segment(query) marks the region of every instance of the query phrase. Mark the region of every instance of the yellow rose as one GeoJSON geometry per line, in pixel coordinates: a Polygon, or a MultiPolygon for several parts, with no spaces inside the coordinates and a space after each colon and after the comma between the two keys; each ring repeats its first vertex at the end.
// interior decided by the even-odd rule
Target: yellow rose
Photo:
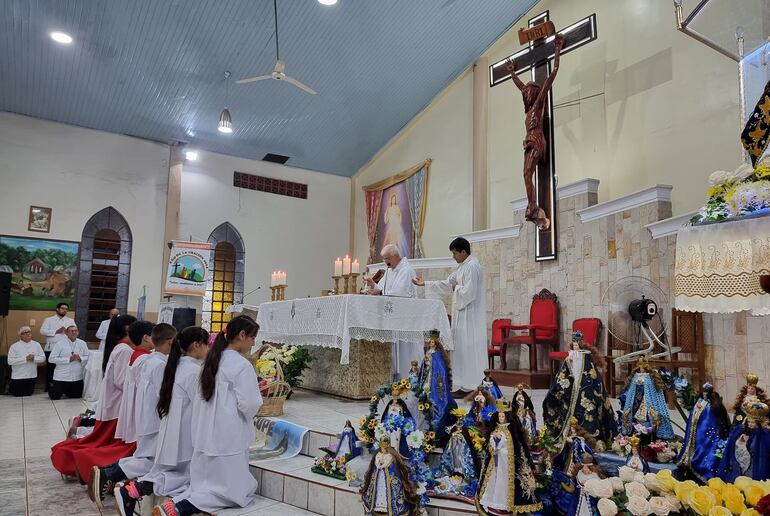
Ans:
{"type": "Polygon", "coordinates": [[[722,505],[722,495],[720,490],[714,487],[709,486],[705,486],[712,492],[715,498],[715,505],[722,505]]]}
{"type": "Polygon", "coordinates": [[[690,491],[691,491],[699,486],[692,480],[688,480],[683,482],[679,482],[675,484],[674,491],[678,499],[683,503],[687,503],[690,491]]]}
{"type": "Polygon", "coordinates": [[[746,510],[746,507],[744,503],[744,496],[738,488],[731,484],[727,484],[722,491],[723,504],[727,508],[734,514],[739,514],[746,510]]]}
{"type": "Polygon", "coordinates": [[[736,480],[732,483],[737,487],[743,492],[745,493],[754,482],[750,477],[744,476],[740,476],[735,479],[736,480]]]}
{"type": "Polygon", "coordinates": [[[673,492],[677,481],[673,478],[671,470],[663,469],[656,473],[656,476],[659,484],[664,492],[673,492]]]}
{"type": "Polygon", "coordinates": [[[768,481],[760,481],[756,480],[752,482],[752,486],[755,486],[761,489],[766,493],[764,494],[770,494],[770,487],[767,482],[768,481]]]}
{"type": "Polygon", "coordinates": [[[731,511],[724,507],[720,506],[714,506],[709,513],[709,516],[732,516],[732,515],[731,511]]]}
{"type": "Polygon", "coordinates": [[[749,508],[740,513],[740,516],[761,516],[761,514],[753,508],[749,508]]]}
{"type": "Polygon", "coordinates": [[[763,488],[757,485],[751,485],[745,493],[746,499],[749,505],[756,506],[759,500],[764,496],[765,496],[765,492],[763,488]]]}
{"type": "Polygon", "coordinates": [[[715,498],[711,490],[706,487],[695,487],[688,492],[687,503],[694,512],[701,516],[707,516],[712,508],[715,504],[715,498]]]}
{"type": "Polygon", "coordinates": [[[708,480],[707,485],[711,488],[719,490],[721,492],[724,488],[726,485],[724,481],[720,478],[719,477],[715,477],[708,480]]]}

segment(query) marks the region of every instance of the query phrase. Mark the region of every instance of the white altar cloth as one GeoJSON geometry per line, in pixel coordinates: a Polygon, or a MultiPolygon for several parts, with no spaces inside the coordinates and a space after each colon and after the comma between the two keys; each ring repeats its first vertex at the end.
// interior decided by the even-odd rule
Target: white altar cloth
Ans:
{"type": "Polygon", "coordinates": [[[260,304],[257,320],[260,327],[256,342],[267,342],[339,348],[341,352],[340,364],[349,364],[350,341],[355,339],[384,342],[401,342],[424,343],[428,332],[433,329],[439,329],[442,344],[448,351],[454,348],[446,308],[441,300],[359,295],[337,295],[332,296],[270,302],[260,304]]]}

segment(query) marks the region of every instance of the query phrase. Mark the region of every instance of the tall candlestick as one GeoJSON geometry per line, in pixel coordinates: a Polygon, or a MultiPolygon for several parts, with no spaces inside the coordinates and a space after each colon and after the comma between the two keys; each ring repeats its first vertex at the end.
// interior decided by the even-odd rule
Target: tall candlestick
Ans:
{"type": "Polygon", "coordinates": [[[343,267],[342,272],[343,276],[348,275],[351,273],[351,261],[348,255],[346,255],[343,259],[343,267]]]}
{"type": "Polygon", "coordinates": [[[339,257],[335,260],[334,265],[334,276],[337,277],[342,276],[343,264],[342,260],[339,257]]]}
{"type": "Polygon", "coordinates": [[[360,273],[360,265],[358,259],[357,259],[352,262],[351,267],[351,272],[352,274],[356,274],[360,273]]]}

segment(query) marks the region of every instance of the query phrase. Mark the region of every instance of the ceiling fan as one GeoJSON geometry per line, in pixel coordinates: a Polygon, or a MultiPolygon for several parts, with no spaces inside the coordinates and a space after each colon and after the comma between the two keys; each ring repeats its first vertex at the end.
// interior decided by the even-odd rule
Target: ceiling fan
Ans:
{"type": "Polygon", "coordinates": [[[312,95],[316,95],[316,91],[294,78],[285,74],[285,62],[280,57],[279,51],[278,34],[277,7],[277,0],[274,0],[275,37],[276,49],[276,63],[273,72],[269,75],[257,76],[236,81],[236,84],[245,84],[268,79],[272,79],[280,81],[285,81],[295,86],[312,95]]]}

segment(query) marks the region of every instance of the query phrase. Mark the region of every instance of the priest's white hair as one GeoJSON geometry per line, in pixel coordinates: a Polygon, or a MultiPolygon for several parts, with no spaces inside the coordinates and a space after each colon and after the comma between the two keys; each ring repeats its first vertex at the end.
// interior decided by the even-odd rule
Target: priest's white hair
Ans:
{"type": "Polygon", "coordinates": [[[397,245],[391,244],[386,244],[382,249],[380,254],[383,256],[387,253],[400,258],[401,254],[399,249],[397,245]]]}

